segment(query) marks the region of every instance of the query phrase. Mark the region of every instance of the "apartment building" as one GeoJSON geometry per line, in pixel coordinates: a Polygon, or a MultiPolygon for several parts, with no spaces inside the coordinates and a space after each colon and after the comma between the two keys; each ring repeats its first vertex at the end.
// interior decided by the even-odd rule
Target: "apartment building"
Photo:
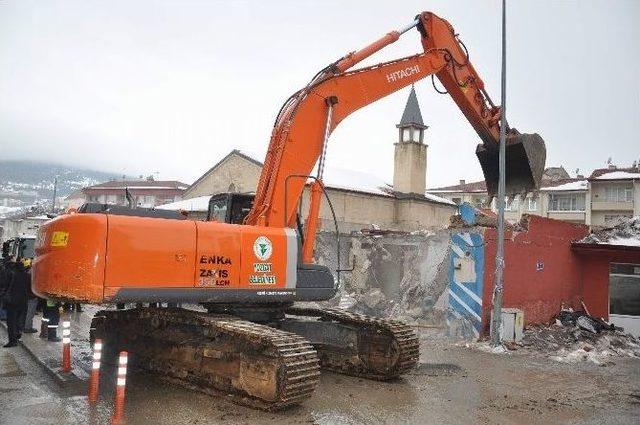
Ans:
{"type": "MultiPolygon", "coordinates": [[[[640,168],[636,164],[628,168],[618,168],[612,165],[606,168],[594,170],[588,178],[581,176],[571,179],[562,166],[545,169],[541,187],[538,192],[529,194],[524,198],[517,197],[507,200],[505,211],[505,219],[516,222],[525,213],[576,223],[580,223],[597,226],[606,226],[616,224],[618,220],[640,215],[640,168]]],[[[458,204],[466,202],[480,208],[490,208],[495,211],[495,200],[489,202],[484,181],[468,183],[461,180],[459,185],[431,189],[427,192],[449,199],[458,204]]]]}
{"type": "Polygon", "coordinates": [[[84,202],[94,202],[107,204],[124,205],[128,204],[125,194],[125,189],[128,189],[134,200],[136,206],[145,207],[153,207],[164,204],[181,200],[184,192],[188,187],[187,184],[177,181],[156,181],[152,179],[145,180],[114,180],[81,189],[84,196],[84,202]]]}
{"type": "Polygon", "coordinates": [[[591,206],[587,211],[587,223],[592,225],[603,226],[614,224],[621,219],[640,216],[640,168],[636,163],[632,168],[618,168],[613,166],[603,169],[594,170],[588,180],[587,203],[591,206]]]}

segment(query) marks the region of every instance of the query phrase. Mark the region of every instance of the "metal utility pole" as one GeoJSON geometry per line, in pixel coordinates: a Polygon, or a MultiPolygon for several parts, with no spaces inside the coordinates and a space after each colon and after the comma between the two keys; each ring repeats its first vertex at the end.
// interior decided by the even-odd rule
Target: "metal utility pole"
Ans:
{"type": "Polygon", "coordinates": [[[501,343],[500,331],[502,323],[502,318],[501,314],[502,306],[504,261],[504,220],[505,198],[505,156],[506,120],[506,0],[502,0],[502,57],[501,80],[501,108],[499,150],[499,178],[497,200],[498,213],[497,234],[497,246],[495,262],[495,275],[493,299],[493,314],[491,326],[491,345],[496,346],[501,343]]]}
{"type": "Polygon", "coordinates": [[[55,213],[56,200],[57,192],[57,177],[58,176],[54,177],[54,182],[53,195],[52,204],[51,213],[55,213]]]}

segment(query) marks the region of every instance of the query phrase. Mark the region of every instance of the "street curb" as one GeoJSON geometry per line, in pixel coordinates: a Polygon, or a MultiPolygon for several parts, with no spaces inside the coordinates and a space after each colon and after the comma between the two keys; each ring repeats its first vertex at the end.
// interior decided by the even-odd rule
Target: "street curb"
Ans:
{"type": "MultiPolygon", "coordinates": [[[[77,374],[76,369],[72,369],[72,372],[68,373],[63,373],[59,371],[60,367],[56,367],[47,363],[45,360],[38,356],[34,349],[20,340],[17,342],[38,364],[42,366],[46,373],[50,375],[60,386],[78,385],[87,381],[77,374]]],[[[7,328],[6,322],[0,321],[0,327],[1,325],[6,332],[7,328]]]]}

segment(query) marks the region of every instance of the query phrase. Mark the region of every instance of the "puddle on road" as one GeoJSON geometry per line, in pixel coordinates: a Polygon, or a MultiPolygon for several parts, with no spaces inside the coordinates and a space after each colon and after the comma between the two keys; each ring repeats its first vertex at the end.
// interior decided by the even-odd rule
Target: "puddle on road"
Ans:
{"type": "Polygon", "coordinates": [[[447,377],[458,375],[466,375],[466,372],[459,366],[454,364],[442,363],[420,363],[408,374],[419,376],[447,377]]]}

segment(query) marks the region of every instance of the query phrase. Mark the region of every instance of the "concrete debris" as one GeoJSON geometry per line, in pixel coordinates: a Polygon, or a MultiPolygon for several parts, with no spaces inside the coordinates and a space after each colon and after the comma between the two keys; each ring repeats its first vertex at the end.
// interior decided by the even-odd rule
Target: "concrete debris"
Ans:
{"type": "Polygon", "coordinates": [[[576,319],[577,326],[581,329],[588,331],[594,334],[597,334],[596,326],[595,324],[589,317],[585,316],[581,316],[576,319]]]}
{"type": "Polygon", "coordinates": [[[581,243],[585,243],[608,244],[617,245],[640,246],[640,216],[639,216],[622,220],[617,224],[615,226],[603,228],[596,230],[578,242],[581,243]]]}
{"type": "Polygon", "coordinates": [[[372,310],[382,311],[386,310],[393,301],[387,299],[380,289],[376,288],[366,293],[359,297],[361,302],[367,307],[372,310]]]}
{"type": "Polygon", "coordinates": [[[590,317],[582,315],[576,320],[577,326],[554,325],[550,326],[534,326],[527,328],[521,346],[526,350],[538,352],[556,361],[567,363],[574,363],[582,361],[588,361],[598,365],[606,365],[616,357],[633,357],[640,358],[640,341],[631,335],[623,332],[619,328],[597,331],[593,321],[589,321],[590,330],[585,330],[581,325],[582,319],[590,319],[590,317]]]}
{"type": "Polygon", "coordinates": [[[633,336],[599,318],[592,317],[581,311],[567,309],[561,311],[553,325],[534,325],[525,329],[522,341],[518,343],[506,343],[497,347],[492,347],[488,341],[470,342],[456,344],[463,347],[494,354],[503,354],[518,351],[522,354],[541,355],[558,362],[567,363],[589,362],[601,366],[607,366],[615,363],[616,358],[628,357],[640,359],[640,340],[633,336]]]}

